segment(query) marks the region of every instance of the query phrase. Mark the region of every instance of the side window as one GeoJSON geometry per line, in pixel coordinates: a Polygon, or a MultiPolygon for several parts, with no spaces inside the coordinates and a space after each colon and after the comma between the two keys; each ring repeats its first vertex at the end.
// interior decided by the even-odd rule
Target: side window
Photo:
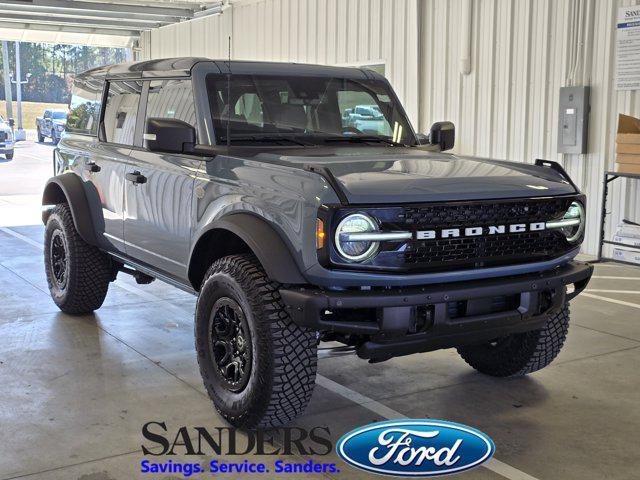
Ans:
{"type": "Polygon", "coordinates": [[[99,80],[87,79],[75,79],[65,131],[69,132],[96,136],[100,112],[101,104],[101,98],[103,87],[103,82],[99,80]]]}
{"type": "Polygon", "coordinates": [[[104,141],[113,143],[127,145],[133,145],[138,109],[142,87],[142,81],[117,81],[109,82],[103,122],[104,141]]]}
{"type": "Polygon", "coordinates": [[[150,82],[147,104],[146,118],[174,118],[188,123],[197,129],[197,122],[191,82],[190,80],[154,80],[150,82]]]}

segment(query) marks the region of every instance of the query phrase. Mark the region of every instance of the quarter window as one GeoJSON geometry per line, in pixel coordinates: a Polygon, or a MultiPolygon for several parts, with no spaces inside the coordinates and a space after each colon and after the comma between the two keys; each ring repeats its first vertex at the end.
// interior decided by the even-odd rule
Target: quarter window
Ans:
{"type": "Polygon", "coordinates": [[[109,83],[103,123],[103,128],[104,138],[107,142],[125,145],[133,145],[138,108],[142,89],[142,82],[138,81],[118,81],[109,83]]]}
{"type": "Polygon", "coordinates": [[[150,82],[147,105],[146,115],[146,119],[153,118],[174,118],[188,123],[197,129],[197,121],[192,89],[190,80],[155,80],[150,82]]]}

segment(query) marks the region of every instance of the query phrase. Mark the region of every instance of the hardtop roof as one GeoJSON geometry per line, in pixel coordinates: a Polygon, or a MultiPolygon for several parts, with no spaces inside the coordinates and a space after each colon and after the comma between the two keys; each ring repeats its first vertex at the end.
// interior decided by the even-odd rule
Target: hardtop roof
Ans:
{"type": "Polygon", "coordinates": [[[203,57],[178,57],[116,64],[103,66],[88,70],[76,76],[77,79],[103,78],[136,78],[168,76],[188,76],[196,64],[205,62],[210,63],[222,73],[226,73],[230,70],[232,74],[248,74],[252,73],[273,75],[277,74],[288,75],[335,76],[347,78],[374,79],[383,79],[384,77],[378,73],[371,70],[355,67],[342,67],[296,63],[234,60],[216,60],[203,57]]]}

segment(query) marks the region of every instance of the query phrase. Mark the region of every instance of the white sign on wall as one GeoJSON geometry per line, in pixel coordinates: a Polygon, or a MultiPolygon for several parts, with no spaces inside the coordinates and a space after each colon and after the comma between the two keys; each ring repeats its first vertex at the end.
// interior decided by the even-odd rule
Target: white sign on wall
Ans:
{"type": "Polygon", "coordinates": [[[622,7],[618,9],[617,29],[616,52],[616,90],[633,90],[640,89],[640,5],[622,7]]]}

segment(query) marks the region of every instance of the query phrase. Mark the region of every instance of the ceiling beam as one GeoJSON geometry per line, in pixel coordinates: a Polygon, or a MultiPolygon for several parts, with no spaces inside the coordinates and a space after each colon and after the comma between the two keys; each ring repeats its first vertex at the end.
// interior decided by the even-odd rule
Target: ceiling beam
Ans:
{"type": "Polygon", "coordinates": [[[33,23],[33,22],[28,23],[8,22],[0,21],[0,28],[27,30],[49,31],[51,32],[92,34],[103,35],[111,35],[123,37],[138,37],[142,33],[138,30],[128,30],[104,28],[99,28],[76,26],[66,25],[68,26],[61,26],[50,24],[33,23]]]}
{"type": "Polygon", "coordinates": [[[116,3],[98,2],[79,0],[33,0],[29,2],[17,0],[2,0],[0,3],[5,5],[24,6],[26,5],[32,9],[44,7],[50,7],[71,10],[107,12],[115,12],[120,14],[125,17],[130,14],[151,15],[166,17],[178,17],[184,19],[192,18],[194,10],[200,10],[199,4],[194,3],[193,8],[189,8],[182,4],[175,4],[175,6],[168,4],[164,4],[161,6],[141,5],[134,0],[130,3],[116,3]]]}
{"type": "Polygon", "coordinates": [[[133,21],[122,19],[95,19],[79,17],[66,17],[50,15],[45,16],[17,13],[0,12],[0,21],[7,22],[30,23],[34,23],[52,25],[62,25],[116,29],[127,29],[146,30],[162,26],[162,24],[145,22],[133,21]]]}
{"type": "MultiPolygon", "coordinates": [[[[77,9],[42,6],[35,7],[31,4],[19,4],[0,2],[0,12],[23,13],[41,15],[53,15],[75,17],[79,16],[85,18],[89,17],[98,18],[109,18],[119,20],[123,18],[123,12],[77,9]]],[[[170,16],[154,14],[143,14],[131,12],[127,12],[126,15],[127,20],[154,22],[164,25],[181,21],[184,18],[177,16],[170,16]]]]}

